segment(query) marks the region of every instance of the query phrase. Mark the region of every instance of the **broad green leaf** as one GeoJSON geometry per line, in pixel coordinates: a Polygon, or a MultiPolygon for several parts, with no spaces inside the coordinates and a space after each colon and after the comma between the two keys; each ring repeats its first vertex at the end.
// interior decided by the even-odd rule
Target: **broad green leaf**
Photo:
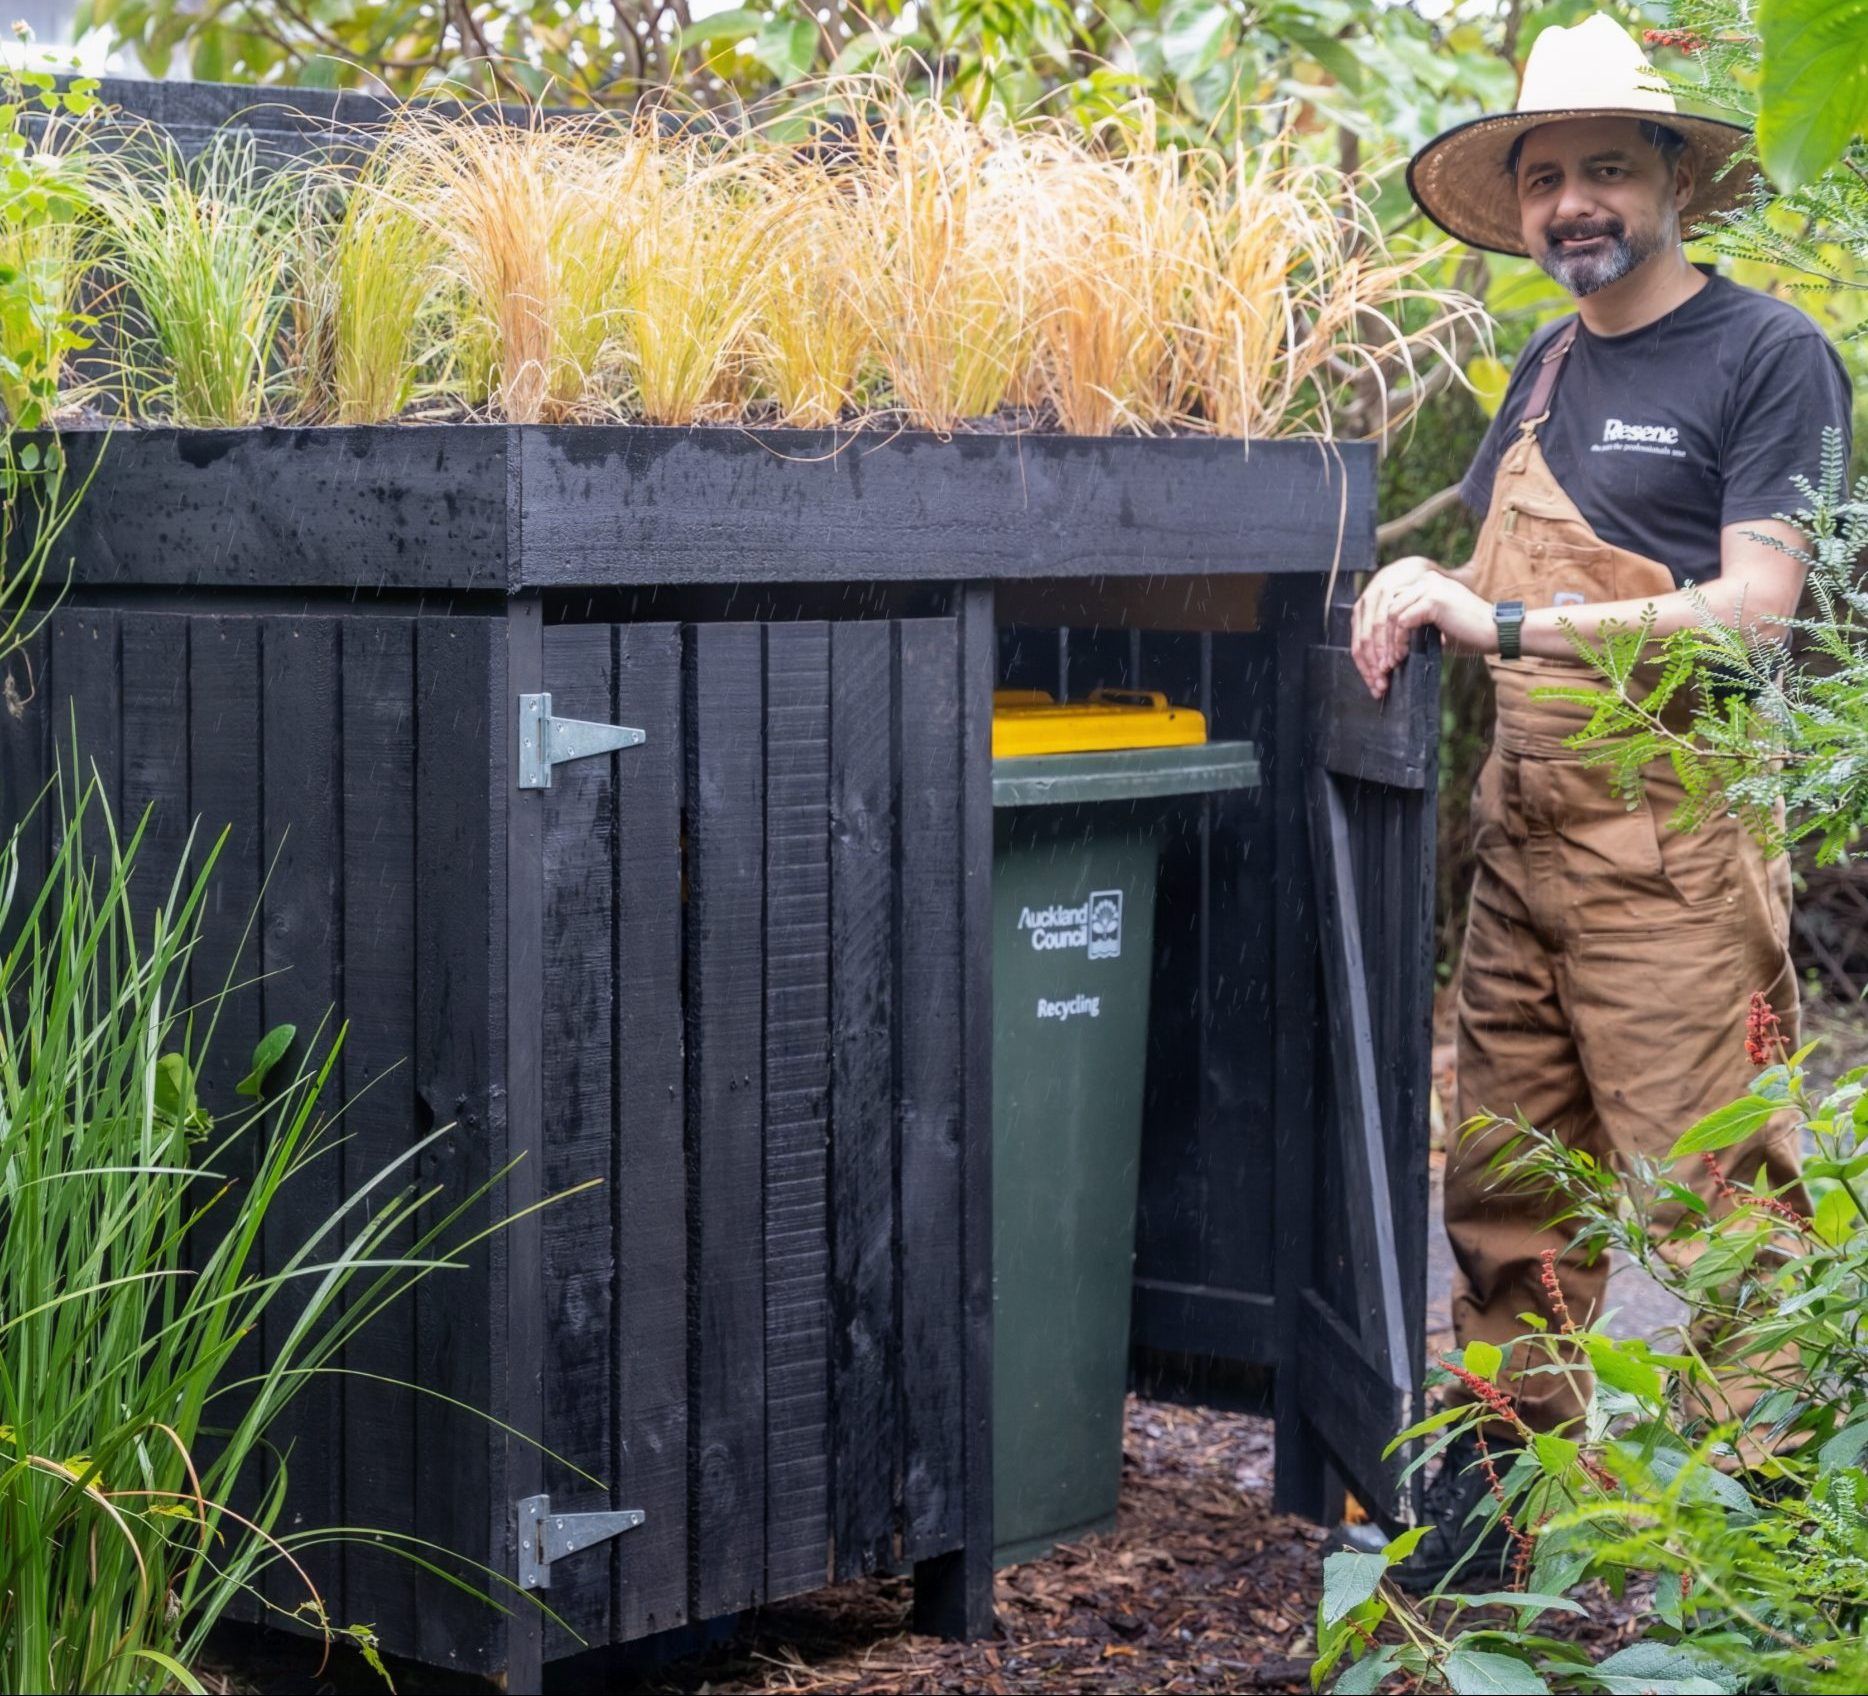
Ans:
{"type": "Polygon", "coordinates": [[[1816,1206],[1813,1218],[1813,1228],[1821,1239],[1833,1246],[1839,1246],[1848,1240],[1859,1212],[1850,1193],[1839,1185],[1822,1194],[1816,1206]]]}
{"type": "Polygon", "coordinates": [[[1445,1408],[1399,1433],[1384,1449],[1382,1459],[1386,1459],[1408,1442],[1431,1433],[1457,1421],[1471,1417],[1471,1406],[1462,1403],[1445,1408]]]}
{"type": "Polygon", "coordinates": [[[1678,1140],[1671,1151],[1670,1158],[1677,1159],[1687,1155],[1723,1149],[1746,1139],[1764,1127],[1783,1107],[1783,1102],[1752,1096],[1747,1096],[1718,1109],[1701,1119],[1678,1140]]]}
{"type": "Polygon", "coordinates": [[[1460,1597],[1467,1607],[1498,1605],[1531,1610],[1532,1612],[1559,1611],[1585,1616],[1588,1612],[1582,1605],[1563,1595],[1527,1591],[1523,1592],[1494,1592],[1460,1597]]]}
{"type": "Polygon", "coordinates": [[[1850,139],[1868,129],[1868,0],[1762,0],[1756,18],[1763,49],[1757,145],[1764,168],[1779,188],[1788,191],[1801,187],[1837,163],[1850,139]]]}
{"type": "Polygon", "coordinates": [[[194,37],[191,58],[191,74],[194,80],[216,82],[227,80],[226,33],[218,27],[208,27],[198,31],[194,37]]]}
{"type": "Polygon", "coordinates": [[[1447,1685],[1460,1696],[1541,1696],[1549,1688],[1530,1666],[1514,1657],[1497,1653],[1457,1648],[1444,1662],[1443,1669],[1447,1685]]]}
{"type": "Polygon", "coordinates": [[[1575,1464],[1580,1452],[1580,1445],[1576,1442],[1553,1434],[1539,1433],[1534,1438],[1533,1447],[1539,1464],[1545,1472],[1553,1476],[1563,1476],[1575,1464]]]}
{"type": "Polygon", "coordinates": [[[722,43],[732,43],[757,36],[771,20],[765,13],[746,9],[732,9],[698,19],[683,28],[676,39],[678,49],[722,43]]]}
{"type": "Polygon", "coordinates": [[[1632,1357],[1609,1338],[1592,1334],[1584,1338],[1584,1345],[1593,1371],[1604,1384],[1650,1402],[1658,1401],[1662,1395],[1663,1383],[1660,1372],[1644,1360],[1632,1357]]]}
{"type": "Polygon", "coordinates": [[[1408,1558],[1433,1527],[1430,1523],[1412,1527],[1390,1540],[1384,1547],[1382,1553],[1390,1563],[1397,1563],[1408,1558]]]}
{"type": "Polygon", "coordinates": [[[1655,1692],[1662,1696],[1727,1696],[1739,1688],[1738,1678],[1709,1657],[1681,1646],[1641,1641],[1616,1652],[1598,1664],[1593,1673],[1611,1693],[1655,1692]]]}
{"type": "Polygon", "coordinates": [[[1488,1381],[1493,1381],[1503,1362],[1503,1353],[1497,1346],[1482,1340],[1467,1343],[1463,1355],[1463,1363],[1467,1370],[1488,1381]]]}
{"type": "Polygon", "coordinates": [[[1227,5],[1220,3],[1199,3],[1175,5],[1168,14],[1161,38],[1161,53],[1166,66],[1177,78],[1192,79],[1202,75],[1216,63],[1223,52],[1234,28],[1234,14],[1227,5]]]}
{"type": "Polygon", "coordinates": [[[267,1075],[288,1050],[296,1035],[296,1025],[282,1024],[267,1032],[256,1046],[248,1074],[236,1085],[236,1093],[256,1099],[262,1095],[267,1075]]]}
{"type": "Polygon", "coordinates": [[[1348,1668],[1331,1688],[1339,1696],[1369,1696],[1378,1691],[1382,1682],[1396,1667],[1396,1661],[1399,1651],[1391,1646],[1383,1646],[1348,1668]]]}
{"type": "Polygon", "coordinates": [[[160,1057],[156,1063],[153,1090],[154,1105],[157,1111],[172,1119],[184,1120],[195,1110],[196,1100],[194,1080],[184,1055],[170,1052],[160,1057]]]}
{"type": "Polygon", "coordinates": [[[818,37],[817,25],[808,18],[782,17],[771,20],[755,37],[752,49],[753,57],[779,78],[782,85],[788,86],[802,79],[812,69],[818,37]]]}
{"type": "Polygon", "coordinates": [[[1356,1607],[1375,1595],[1389,1564],[1386,1555],[1371,1553],[1340,1552],[1328,1556],[1324,1563],[1324,1585],[1320,1608],[1320,1624],[1325,1628],[1338,1622],[1356,1607]]]}
{"type": "Polygon", "coordinates": [[[1868,1419],[1843,1427],[1823,1443],[1818,1452],[1818,1469],[1821,1474],[1855,1466],[1868,1448],[1868,1419]]]}

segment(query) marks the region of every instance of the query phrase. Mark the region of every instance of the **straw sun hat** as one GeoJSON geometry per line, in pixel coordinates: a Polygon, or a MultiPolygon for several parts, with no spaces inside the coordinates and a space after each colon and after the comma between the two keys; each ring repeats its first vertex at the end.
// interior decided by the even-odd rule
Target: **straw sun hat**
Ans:
{"type": "Polygon", "coordinates": [[[1517,110],[1456,125],[1427,143],[1412,159],[1406,180],[1418,205],[1437,226],[1475,248],[1524,257],[1516,183],[1505,167],[1514,142],[1539,125],[1579,118],[1620,117],[1659,122],[1685,137],[1697,167],[1695,194],[1680,216],[1683,230],[1742,201],[1756,170],[1749,162],[1720,177],[1721,170],[1750,137],[1746,128],[1726,121],[1683,114],[1629,33],[1607,16],[1597,13],[1576,26],[1546,28],[1534,41],[1524,70],[1517,110]]]}

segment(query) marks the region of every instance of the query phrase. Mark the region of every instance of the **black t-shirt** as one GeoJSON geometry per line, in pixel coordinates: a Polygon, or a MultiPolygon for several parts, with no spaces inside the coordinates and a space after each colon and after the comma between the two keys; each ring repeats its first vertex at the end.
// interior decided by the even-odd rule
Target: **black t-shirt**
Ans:
{"type": "MultiPolygon", "coordinates": [[[[1580,326],[1539,439],[1551,471],[1602,540],[1668,565],[1678,583],[1715,578],[1721,569],[1720,532],[1727,525],[1797,512],[1803,505],[1790,480],[1797,473],[1818,482],[1824,430],[1851,428],[1850,391],[1842,361],[1813,320],[1797,307],[1713,274],[1702,289],[1671,313],[1626,335],[1601,337],[1580,326]]],[[[1506,395],[1460,489],[1464,503],[1482,515],[1489,506],[1497,464],[1518,428],[1542,353],[1574,315],[1540,328],[1516,363],[1506,395]]]]}

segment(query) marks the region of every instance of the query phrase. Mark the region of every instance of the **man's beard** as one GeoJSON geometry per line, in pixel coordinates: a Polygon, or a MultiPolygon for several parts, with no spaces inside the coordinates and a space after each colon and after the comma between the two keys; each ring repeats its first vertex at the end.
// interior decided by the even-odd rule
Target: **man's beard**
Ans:
{"type": "Polygon", "coordinates": [[[1660,231],[1631,239],[1618,219],[1553,226],[1545,233],[1546,248],[1538,260],[1541,268],[1576,298],[1594,294],[1623,279],[1667,244],[1666,235],[1660,231]],[[1558,245],[1559,241],[1600,235],[1607,238],[1603,246],[1587,253],[1565,253],[1558,245]]]}

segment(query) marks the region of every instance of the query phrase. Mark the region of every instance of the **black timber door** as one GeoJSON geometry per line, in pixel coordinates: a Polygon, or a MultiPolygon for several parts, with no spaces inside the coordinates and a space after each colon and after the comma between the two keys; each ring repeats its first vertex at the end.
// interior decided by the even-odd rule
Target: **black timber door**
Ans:
{"type": "Polygon", "coordinates": [[[888,1567],[937,1561],[969,1542],[964,1359],[977,1302],[962,1232],[968,1125],[965,786],[963,617],[836,621],[632,623],[542,621],[525,641],[553,717],[641,729],[641,745],[555,765],[538,816],[536,907],[512,920],[537,936],[536,1093],[541,1179],[535,1311],[542,1349],[537,1482],[557,1514],[641,1509],[641,1526],[554,1563],[545,1597],[558,1618],[534,1650],[551,1659],[589,1644],[620,1643],[888,1567]]]}
{"type": "MultiPolygon", "coordinates": [[[[1419,642],[1381,702],[1372,699],[1340,638],[1344,612],[1333,614],[1332,639],[1306,654],[1305,807],[1320,975],[1313,1231],[1300,1273],[1285,1288],[1287,1357],[1281,1364],[1280,1422],[1301,1421],[1303,1429],[1280,1433],[1281,1449],[1296,1458],[1315,1447],[1369,1508],[1389,1523],[1414,1517],[1396,1481],[1403,1457],[1382,1458],[1394,1435],[1417,1416],[1423,1367],[1435,867],[1435,833],[1440,663],[1437,643],[1419,642]]],[[[1293,1479],[1291,1494],[1329,1495],[1293,1479]]]]}

